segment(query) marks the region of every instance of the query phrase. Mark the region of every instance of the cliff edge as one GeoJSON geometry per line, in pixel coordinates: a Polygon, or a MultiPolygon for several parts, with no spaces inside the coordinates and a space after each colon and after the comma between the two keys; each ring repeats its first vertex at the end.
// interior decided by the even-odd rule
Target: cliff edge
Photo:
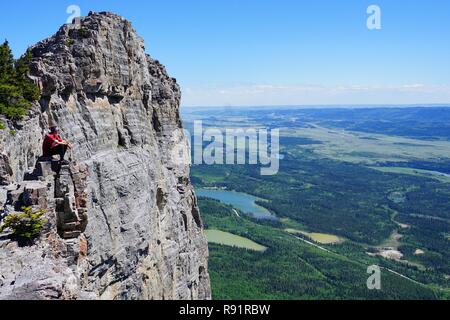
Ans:
{"type": "Polygon", "coordinates": [[[145,54],[143,41],[136,33],[129,22],[117,15],[103,12],[90,14],[82,19],[79,26],[65,25],[53,36],[33,46],[29,77],[39,85],[42,95],[27,117],[14,125],[14,134],[3,129],[0,134],[0,203],[3,217],[16,208],[19,202],[45,210],[46,225],[43,232],[33,245],[21,246],[4,235],[0,235],[0,299],[211,299],[207,265],[208,251],[194,192],[189,179],[190,153],[179,116],[180,90],[175,79],[169,77],[163,65],[145,54]],[[42,139],[50,125],[58,125],[63,137],[74,144],[70,165],[56,167],[52,161],[35,163],[41,153],[42,139]]]}

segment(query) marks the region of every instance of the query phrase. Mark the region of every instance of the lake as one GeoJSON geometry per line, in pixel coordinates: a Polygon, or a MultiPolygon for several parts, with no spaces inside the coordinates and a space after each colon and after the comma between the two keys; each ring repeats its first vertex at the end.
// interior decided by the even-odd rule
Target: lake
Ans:
{"type": "Polygon", "coordinates": [[[270,211],[256,204],[255,201],[262,200],[251,195],[244,193],[232,191],[222,190],[201,189],[197,189],[196,192],[197,196],[206,197],[218,200],[224,203],[232,206],[236,208],[245,213],[247,213],[258,219],[273,220],[278,219],[270,211]]]}

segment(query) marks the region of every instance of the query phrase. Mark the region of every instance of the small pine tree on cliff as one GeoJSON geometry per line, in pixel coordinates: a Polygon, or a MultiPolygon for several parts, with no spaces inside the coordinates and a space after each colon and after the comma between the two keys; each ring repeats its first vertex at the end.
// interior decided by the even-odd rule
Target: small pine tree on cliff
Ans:
{"type": "Polygon", "coordinates": [[[44,226],[47,221],[43,217],[45,213],[45,210],[33,211],[31,206],[22,208],[23,212],[8,214],[10,215],[6,216],[0,225],[0,232],[2,232],[6,229],[9,229],[12,233],[10,237],[17,241],[21,244],[30,244],[33,240],[39,236],[44,226]]]}

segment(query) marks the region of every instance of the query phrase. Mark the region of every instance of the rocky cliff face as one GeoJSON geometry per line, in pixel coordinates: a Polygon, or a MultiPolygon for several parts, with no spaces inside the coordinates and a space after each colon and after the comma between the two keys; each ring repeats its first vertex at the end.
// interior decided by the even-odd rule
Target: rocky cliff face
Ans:
{"type": "Polygon", "coordinates": [[[210,290],[207,263],[207,245],[193,190],[189,180],[189,152],[186,138],[183,133],[179,114],[180,90],[175,80],[169,77],[162,65],[145,54],[143,40],[137,36],[129,22],[116,15],[108,13],[92,13],[81,19],[80,29],[65,25],[53,36],[32,47],[33,58],[30,68],[30,76],[41,88],[42,98],[26,119],[16,125],[16,133],[1,131],[0,183],[4,185],[0,192],[0,207],[4,204],[3,215],[13,210],[16,201],[28,201],[30,205],[45,207],[48,223],[44,232],[33,246],[22,247],[5,237],[0,238],[0,299],[210,299],[210,290]],[[40,163],[34,174],[27,174],[41,152],[42,139],[50,123],[58,124],[62,136],[74,143],[70,165],[51,170],[52,162],[40,163]]]}

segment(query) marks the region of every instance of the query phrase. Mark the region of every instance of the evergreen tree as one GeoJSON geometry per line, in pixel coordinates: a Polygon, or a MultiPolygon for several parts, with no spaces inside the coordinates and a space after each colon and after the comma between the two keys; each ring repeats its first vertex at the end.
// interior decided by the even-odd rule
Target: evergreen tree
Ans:
{"type": "Polygon", "coordinates": [[[22,57],[16,61],[15,66],[15,75],[16,85],[22,90],[22,94],[25,99],[30,102],[38,100],[40,95],[39,89],[28,77],[29,65],[33,56],[29,48],[26,53],[22,57]]]}
{"type": "Polygon", "coordinates": [[[8,41],[4,40],[6,41],[1,45],[0,46],[0,84],[2,84],[6,83],[11,80],[14,76],[14,61],[13,57],[8,41]]]}
{"type": "Polygon", "coordinates": [[[29,49],[21,58],[16,61],[14,59],[8,42],[6,40],[0,47],[0,114],[1,114],[12,120],[18,120],[27,114],[27,110],[31,107],[31,102],[38,100],[40,95],[39,89],[28,77],[29,65],[33,55],[29,49]]]}

